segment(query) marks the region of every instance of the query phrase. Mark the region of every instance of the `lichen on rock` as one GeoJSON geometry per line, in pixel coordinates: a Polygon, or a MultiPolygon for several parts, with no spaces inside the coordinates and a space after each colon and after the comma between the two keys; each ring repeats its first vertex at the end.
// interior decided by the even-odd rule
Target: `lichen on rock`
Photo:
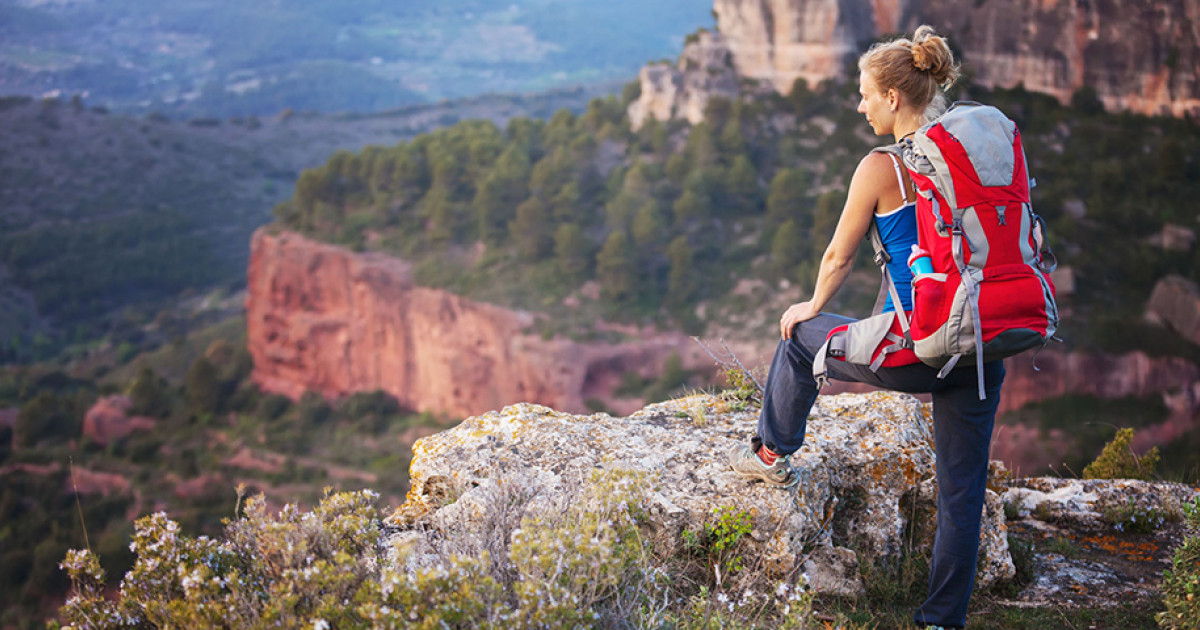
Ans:
{"type": "MultiPolygon", "coordinates": [[[[533,404],[519,404],[471,418],[451,430],[421,439],[414,446],[409,497],[389,520],[407,546],[428,538],[483,535],[479,528],[496,527],[497,506],[512,506],[519,493],[522,513],[532,515],[558,510],[580,500],[590,475],[598,470],[627,471],[645,478],[649,485],[645,508],[655,546],[663,553],[678,553],[685,547],[684,532],[699,529],[718,507],[747,512],[755,517],[749,537],[757,565],[776,577],[802,569],[815,591],[848,595],[861,591],[857,563],[885,561],[903,552],[909,514],[931,514],[931,510],[905,512],[904,506],[933,496],[934,455],[929,409],[912,396],[888,392],[822,396],[811,411],[805,446],[792,457],[801,482],[787,491],[744,480],[729,469],[725,453],[754,432],[756,414],[715,395],[699,395],[649,406],[629,416],[571,415],[533,404]]],[[[1013,575],[999,498],[992,496],[981,541],[981,563],[977,583],[982,586],[1013,575]]],[[[509,523],[520,521],[520,513],[506,517],[509,523]]]]}

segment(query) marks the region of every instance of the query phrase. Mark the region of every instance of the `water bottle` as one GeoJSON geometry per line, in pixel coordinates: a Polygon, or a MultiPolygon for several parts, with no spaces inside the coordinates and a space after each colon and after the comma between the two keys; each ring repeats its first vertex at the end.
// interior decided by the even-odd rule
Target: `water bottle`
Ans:
{"type": "Polygon", "coordinates": [[[908,266],[914,277],[924,274],[933,273],[932,261],[929,253],[916,244],[912,244],[911,253],[908,259],[908,266]]]}

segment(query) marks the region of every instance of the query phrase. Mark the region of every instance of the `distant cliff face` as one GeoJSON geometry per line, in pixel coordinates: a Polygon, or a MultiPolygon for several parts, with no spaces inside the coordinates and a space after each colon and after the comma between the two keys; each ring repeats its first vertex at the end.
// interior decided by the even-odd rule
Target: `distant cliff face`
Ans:
{"type": "Polygon", "coordinates": [[[949,34],[962,49],[969,69],[978,83],[987,86],[1013,87],[1021,83],[1029,90],[1051,94],[1065,103],[1079,87],[1091,86],[1110,111],[1131,111],[1148,114],[1200,114],[1200,0],[1019,0],[1015,2],[984,1],[967,4],[943,0],[923,0],[904,24],[911,29],[921,22],[932,23],[949,34]]]}
{"type": "Polygon", "coordinates": [[[252,241],[246,305],[248,348],[255,361],[254,381],[263,389],[297,398],[309,389],[333,397],[381,388],[409,408],[458,416],[477,414],[517,402],[534,402],[576,412],[585,411],[584,401],[595,397],[617,411],[638,409],[644,401],[616,399],[613,392],[624,373],[634,371],[653,378],[671,354],[679,353],[685,368],[706,368],[713,364],[693,341],[683,334],[654,334],[621,344],[580,343],[564,339],[548,339],[524,332],[536,321],[532,315],[472,301],[441,290],[415,286],[405,262],[380,255],[355,253],[288,233],[273,235],[259,229],[252,241]]]}
{"type": "Polygon", "coordinates": [[[862,44],[871,40],[880,32],[896,32],[900,8],[897,0],[716,0],[714,4],[719,30],[728,42],[739,76],[768,81],[781,94],[790,92],[797,78],[803,78],[811,85],[841,74],[847,61],[861,51],[862,44]]]}
{"type": "MultiPolygon", "coordinates": [[[[842,75],[870,42],[888,33],[909,32],[926,22],[950,37],[963,54],[965,65],[977,85],[1010,88],[1022,84],[1029,90],[1049,94],[1065,102],[1082,86],[1091,86],[1110,111],[1132,111],[1145,114],[1200,115],[1200,0],[1036,0],[957,2],[950,0],[713,0],[718,27],[739,76],[764,81],[785,95],[801,77],[811,85],[842,75]]],[[[643,80],[643,99],[663,99],[665,94],[647,89],[643,80]]]]}

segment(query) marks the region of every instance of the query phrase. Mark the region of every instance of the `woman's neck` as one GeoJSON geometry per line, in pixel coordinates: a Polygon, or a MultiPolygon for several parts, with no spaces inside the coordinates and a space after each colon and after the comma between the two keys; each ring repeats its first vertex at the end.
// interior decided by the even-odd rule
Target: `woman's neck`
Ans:
{"type": "Polygon", "coordinates": [[[922,121],[920,115],[913,113],[903,112],[897,118],[893,130],[896,142],[899,142],[905,138],[915,133],[922,125],[922,121]]]}

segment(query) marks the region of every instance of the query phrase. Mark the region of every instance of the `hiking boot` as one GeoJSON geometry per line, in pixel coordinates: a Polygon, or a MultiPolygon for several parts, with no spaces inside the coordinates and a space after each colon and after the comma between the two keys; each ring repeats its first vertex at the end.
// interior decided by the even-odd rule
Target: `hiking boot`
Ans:
{"type": "Polygon", "coordinates": [[[768,466],[759,457],[751,444],[739,443],[729,453],[729,462],[733,470],[745,479],[759,479],[770,485],[783,488],[793,486],[798,480],[798,476],[790,464],[788,456],[780,456],[773,465],[768,466]]]}

